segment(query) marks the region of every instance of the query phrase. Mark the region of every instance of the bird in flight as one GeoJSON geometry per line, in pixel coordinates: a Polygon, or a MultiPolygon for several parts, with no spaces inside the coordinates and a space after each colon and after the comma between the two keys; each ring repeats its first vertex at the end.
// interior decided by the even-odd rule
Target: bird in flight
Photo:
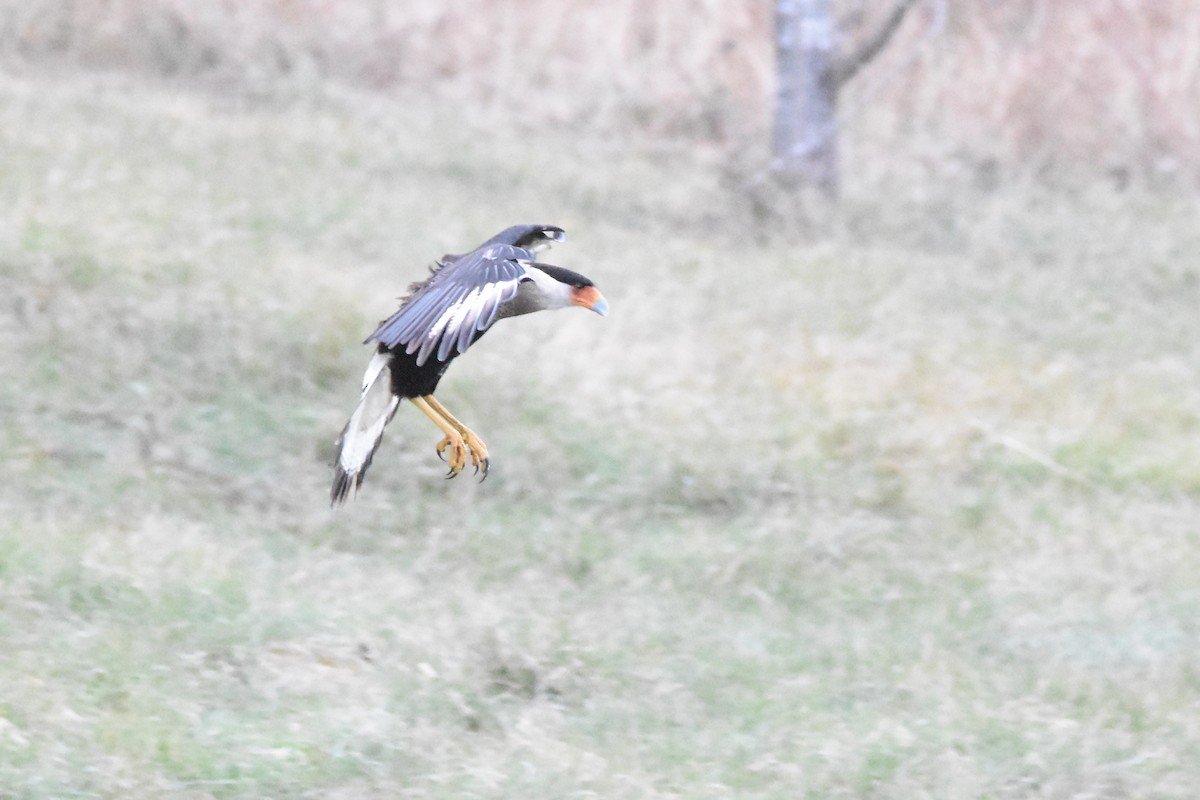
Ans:
{"type": "Polygon", "coordinates": [[[578,305],[605,316],[609,305],[590,279],[573,271],[536,261],[537,254],[555,242],[565,241],[565,231],[555,226],[526,224],[509,227],[466,254],[444,256],[426,280],[411,285],[398,310],[379,325],[363,344],[377,343],[376,351],[366,370],[360,400],[337,441],[330,504],[343,503],[353,488],[356,492],[381,442],[382,434],[402,399],[407,399],[433,421],[445,436],[436,445],[437,454],[448,462],[450,478],[460,473],[469,458],[482,482],[489,469],[488,449],[483,441],[455,417],[432,395],[453,358],[463,353],[499,319],[544,310],[578,305]]]}

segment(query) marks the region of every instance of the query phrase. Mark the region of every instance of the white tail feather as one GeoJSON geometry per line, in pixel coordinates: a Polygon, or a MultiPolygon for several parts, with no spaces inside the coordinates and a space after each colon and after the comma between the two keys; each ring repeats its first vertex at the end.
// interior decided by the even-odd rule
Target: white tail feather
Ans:
{"type": "Polygon", "coordinates": [[[331,492],[331,504],[344,502],[352,488],[356,491],[361,483],[381,440],[384,429],[396,411],[400,398],[391,393],[390,353],[376,353],[369,364],[363,379],[363,388],[360,400],[337,442],[337,452],[334,464],[335,474],[331,492]]]}

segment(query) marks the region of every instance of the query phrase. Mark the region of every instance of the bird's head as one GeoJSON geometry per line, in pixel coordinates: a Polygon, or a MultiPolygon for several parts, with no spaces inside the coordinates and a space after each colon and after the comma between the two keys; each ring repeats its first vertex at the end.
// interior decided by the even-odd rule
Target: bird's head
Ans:
{"type": "Polygon", "coordinates": [[[607,315],[608,303],[590,279],[571,270],[547,264],[536,263],[529,265],[546,278],[531,272],[545,298],[546,307],[563,307],[574,305],[589,309],[603,316],[607,315]]]}

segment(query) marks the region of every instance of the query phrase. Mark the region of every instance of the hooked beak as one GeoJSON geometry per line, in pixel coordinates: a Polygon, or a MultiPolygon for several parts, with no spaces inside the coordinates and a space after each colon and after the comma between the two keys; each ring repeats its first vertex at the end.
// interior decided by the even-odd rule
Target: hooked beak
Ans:
{"type": "Polygon", "coordinates": [[[608,303],[598,290],[593,286],[583,287],[574,291],[572,301],[575,304],[591,310],[602,316],[606,316],[609,308],[608,303]]]}

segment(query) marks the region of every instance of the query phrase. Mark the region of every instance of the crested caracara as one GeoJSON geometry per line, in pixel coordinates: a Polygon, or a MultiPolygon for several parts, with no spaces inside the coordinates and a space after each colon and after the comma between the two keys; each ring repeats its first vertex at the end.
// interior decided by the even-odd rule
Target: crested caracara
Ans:
{"type": "Polygon", "coordinates": [[[412,284],[398,311],[382,322],[363,343],[378,343],[364,376],[360,400],[337,441],[330,503],[339,504],[361,484],[386,427],[402,399],[407,399],[435,423],[445,436],[436,446],[438,455],[448,460],[450,478],[459,474],[469,458],[481,480],[487,476],[489,461],[486,444],[434,398],[433,392],[450,363],[500,319],[541,310],[578,305],[604,315],[609,305],[589,279],[572,271],[536,261],[536,253],[565,238],[564,230],[555,226],[526,224],[509,227],[467,254],[444,256],[427,280],[412,284]]]}

